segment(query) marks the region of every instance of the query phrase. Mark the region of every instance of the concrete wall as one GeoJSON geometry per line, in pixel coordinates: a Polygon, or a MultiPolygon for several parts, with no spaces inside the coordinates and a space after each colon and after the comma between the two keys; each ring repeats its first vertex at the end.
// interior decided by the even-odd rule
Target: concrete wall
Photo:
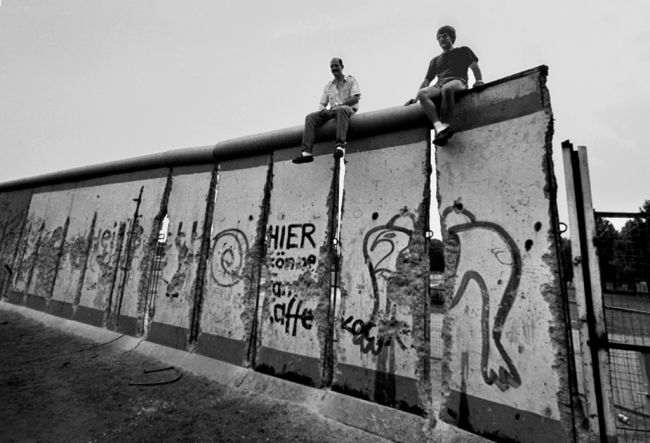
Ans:
{"type": "Polygon", "coordinates": [[[37,189],[33,192],[23,234],[25,240],[14,261],[15,273],[11,297],[30,307],[95,325],[112,327],[133,334],[137,333],[139,288],[143,269],[143,261],[147,255],[143,235],[151,230],[166,182],[166,172],[158,170],[87,180],[82,182],[37,189]]]}
{"type": "Polygon", "coordinates": [[[25,304],[30,307],[41,310],[47,310],[52,294],[57,274],[57,270],[64,247],[64,242],[69,222],[68,217],[74,193],[74,187],[65,187],[60,185],[52,189],[41,188],[34,190],[28,212],[25,230],[26,242],[16,265],[17,271],[14,283],[16,290],[26,295],[25,304]]]}
{"type": "Polygon", "coordinates": [[[189,166],[174,169],[164,198],[162,211],[168,219],[167,232],[159,232],[163,237],[158,239],[151,275],[148,280],[144,305],[149,340],[158,343],[182,349],[186,347],[189,340],[197,294],[202,290],[202,277],[199,272],[203,242],[206,234],[209,240],[210,232],[205,232],[206,211],[212,211],[212,206],[208,202],[214,191],[216,172],[213,165],[189,166]]]}
{"type": "Polygon", "coordinates": [[[110,328],[134,335],[142,328],[141,296],[143,297],[142,279],[148,279],[148,270],[153,254],[148,238],[153,230],[157,234],[158,228],[156,222],[167,180],[168,170],[154,170],[138,173],[126,174],[121,177],[113,177],[109,180],[95,179],[80,183],[77,187],[96,197],[95,205],[88,208],[81,206],[75,208],[75,212],[83,212],[94,208],[93,221],[86,218],[87,225],[81,238],[87,238],[92,227],[93,233],[75,318],[96,325],[99,320],[110,328]]]}
{"type": "Polygon", "coordinates": [[[330,272],[330,229],[333,199],[332,195],[333,169],[332,146],[316,145],[314,149],[314,162],[297,167],[290,160],[299,150],[298,146],[274,152],[273,173],[266,234],[266,256],[262,269],[261,313],[256,367],[265,372],[281,374],[286,377],[312,385],[320,386],[322,381],[323,361],[329,325],[330,272]]]}
{"type": "MultiPolygon", "coordinates": [[[[101,243],[101,235],[95,229],[97,225],[97,208],[101,205],[95,188],[91,186],[78,189],[72,189],[68,191],[72,196],[72,200],[66,216],[68,223],[66,232],[65,245],[59,263],[56,282],[53,287],[49,310],[53,314],[67,318],[72,318],[76,308],[78,308],[91,250],[94,244],[101,243]]],[[[104,317],[99,315],[96,324],[101,325],[104,317]]],[[[97,310],[103,314],[104,304],[97,310]]],[[[55,195],[50,195],[53,199],[55,195]]]]}
{"type": "Polygon", "coordinates": [[[512,108],[499,112],[496,108],[489,118],[478,122],[459,113],[456,127],[462,128],[446,146],[436,148],[439,208],[443,227],[448,292],[447,309],[443,329],[444,348],[442,418],[480,434],[517,441],[565,441],[570,439],[571,421],[567,360],[566,328],[556,248],[558,228],[555,187],[551,158],[552,116],[542,77],[529,76],[492,89],[492,94],[500,99],[509,98],[512,108]]]}
{"type": "Polygon", "coordinates": [[[202,306],[198,347],[199,353],[243,366],[249,362],[249,347],[257,321],[256,311],[258,299],[258,290],[264,235],[264,206],[268,176],[271,166],[271,159],[268,154],[244,159],[224,161],[220,163],[213,223],[210,243],[211,247],[207,265],[206,289],[202,306]]]}
{"type": "MultiPolygon", "coordinates": [[[[113,329],[314,386],[321,386],[426,416],[440,394],[429,382],[430,343],[427,241],[431,170],[429,124],[419,106],[400,107],[353,116],[346,160],[336,163],[332,157],[334,130],[333,121],[318,132],[314,163],[297,166],[289,161],[299,150],[302,126],[228,141],[209,147],[182,150],[0,184],[0,258],[5,268],[2,292],[10,301],[76,320],[113,329]]],[[[446,246],[448,309],[444,324],[442,417],[465,428],[497,438],[534,442],[537,435],[566,441],[571,426],[566,345],[556,250],[557,216],[550,148],[552,118],[545,85],[546,68],[537,68],[468,92],[459,98],[452,123],[457,132],[446,147],[436,149],[439,201],[446,246]]]]}
{"type": "Polygon", "coordinates": [[[12,285],[15,271],[14,264],[17,255],[21,245],[24,244],[23,237],[23,232],[31,198],[32,193],[32,189],[25,189],[11,192],[0,193],[0,297],[7,297],[9,289],[12,285]]]}
{"type": "Polygon", "coordinates": [[[346,156],[345,189],[341,235],[342,262],[340,287],[341,293],[336,305],[334,389],[360,396],[382,403],[421,413],[427,410],[429,389],[427,382],[428,344],[425,318],[429,267],[425,236],[427,230],[430,193],[430,138],[428,129],[421,128],[358,141],[346,156]]]}

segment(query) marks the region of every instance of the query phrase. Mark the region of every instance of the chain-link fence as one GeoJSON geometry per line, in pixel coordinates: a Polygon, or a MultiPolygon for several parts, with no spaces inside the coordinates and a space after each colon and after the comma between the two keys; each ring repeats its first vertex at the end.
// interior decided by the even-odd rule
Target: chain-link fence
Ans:
{"type": "Polygon", "coordinates": [[[607,345],[609,349],[611,385],[619,437],[625,442],[650,442],[650,293],[647,288],[650,282],[650,213],[645,212],[637,214],[596,212],[596,226],[597,234],[594,240],[598,253],[607,335],[607,345]]]}

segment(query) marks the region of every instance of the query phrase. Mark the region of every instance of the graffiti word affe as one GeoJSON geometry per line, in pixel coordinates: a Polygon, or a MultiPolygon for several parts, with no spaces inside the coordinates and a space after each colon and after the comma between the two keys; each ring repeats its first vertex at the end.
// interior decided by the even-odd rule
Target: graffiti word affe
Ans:
{"type": "Polygon", "coordinates": [[[304,329],[309,330],[312,328],[312,323],[314,318],[312,310],[305,308],[301,310],[303,301],[299,301],[296,307],[296,298],[292,297],[288,303],[276,303],[273,308],[273,315],[270,319],[270,321],[284,325],[286,333],[296,337],[297,328],[299,320],[304,329]]]}
{"type": "Polygon", "coordinates": [[[307,241],[307,246],[311,245],[312,248],[316,248],[316,244],[312,236],[316,229],[313,223],[305,223],[305,224],[273,225],[269,225],[268,230],[269,249],[283,249],[304,248],[307,241]]]}

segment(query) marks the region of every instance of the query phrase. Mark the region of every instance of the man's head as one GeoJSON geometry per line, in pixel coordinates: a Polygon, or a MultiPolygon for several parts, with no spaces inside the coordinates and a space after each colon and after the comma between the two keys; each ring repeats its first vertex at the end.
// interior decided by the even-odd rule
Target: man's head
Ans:
{"type": "Polygon", "coordinates": [[[336,77],[338,77],[342,75],[342,71],[344,67],[342,59],[337,57],[334,57],[330,62],[330,67],[332,74],[336,77]]]}
{"type": "Polygon", "coordinates": [[[446,51],[452,48],[455,42],[456,38],[456,31],[452,26],[446,25],[438,29],[436,36],[438,42],[442,49],[446,51]]]}

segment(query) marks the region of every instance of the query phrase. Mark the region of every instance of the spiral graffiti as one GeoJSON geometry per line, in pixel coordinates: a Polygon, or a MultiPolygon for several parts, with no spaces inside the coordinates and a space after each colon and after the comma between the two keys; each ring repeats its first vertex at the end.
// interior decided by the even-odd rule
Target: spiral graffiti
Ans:
{"type": "Polygon", "coordinates": [[[244,266],[245,256],[249,249],[248,241],[244,233],[237,229],[228,229],[221,232],[214,237],[212,250],[211,271],[213,279],[221,286],[228,287],[232,286],[238,283],[242,277],[241,273],[244,266]]]}

